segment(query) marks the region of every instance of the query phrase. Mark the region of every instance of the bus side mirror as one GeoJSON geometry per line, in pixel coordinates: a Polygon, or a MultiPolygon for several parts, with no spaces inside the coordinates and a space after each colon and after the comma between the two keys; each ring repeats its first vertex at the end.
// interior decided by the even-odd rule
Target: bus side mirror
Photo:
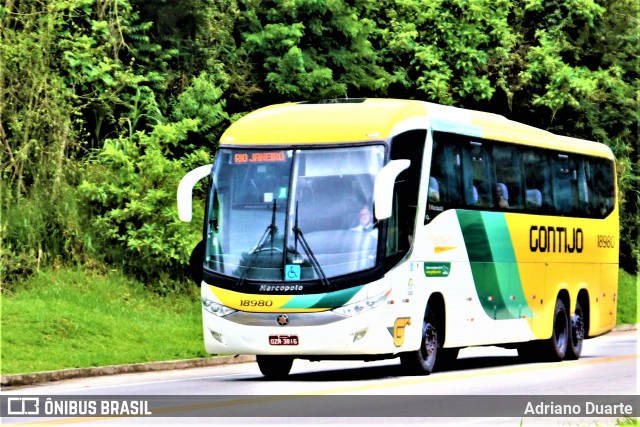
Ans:
{"type": "Polygon", "coordinates": [[[408,168],[411,162],[405,158],[400,160],[392,160],[380,170],[376,177],[374,185],[374,200],[375,216],[376,220],[383,220],[388,218],[392,215],[393,193],[395,181],[398,175],[403,171],[408,168]]]}
{"type": "Polygon", "coordinates": [[[186,222],[190,222],[192,218],[192,192],[194,185],[203,178],[211,173],[212,164],[201,166],[187,173],[180,181],[177,192],[177,199],[178,215],[180,220],[186,222]]]}

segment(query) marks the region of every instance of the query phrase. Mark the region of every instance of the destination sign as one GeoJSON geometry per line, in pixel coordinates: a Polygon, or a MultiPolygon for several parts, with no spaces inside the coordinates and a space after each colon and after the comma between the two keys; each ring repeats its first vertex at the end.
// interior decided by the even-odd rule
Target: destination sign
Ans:
{"type": "Polygon", "coordinates": [[[259,163],[263,163],[286,162],[286,155],[284,151],[269,151],[267,152],[247,152],[235,153],[233,156],[233,164],[259,163]]]}

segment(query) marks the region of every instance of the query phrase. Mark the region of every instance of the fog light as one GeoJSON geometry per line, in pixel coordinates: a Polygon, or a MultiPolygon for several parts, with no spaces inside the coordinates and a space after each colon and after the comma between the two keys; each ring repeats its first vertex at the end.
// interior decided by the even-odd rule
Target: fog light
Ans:
{"type": "Polygon", "coordinates": [[[353,342],[355,342],[363,338],[366,334],[368,330],[369,329],[365,328],[353,334],[353,342]]]}
{"type": "Polygon", "coordinates": [[[222,334],[214,331],[210,330],[210,333],[212,337],[213,338],[217,341],[223,344],[225,344],[225,342],[222,334]]]}

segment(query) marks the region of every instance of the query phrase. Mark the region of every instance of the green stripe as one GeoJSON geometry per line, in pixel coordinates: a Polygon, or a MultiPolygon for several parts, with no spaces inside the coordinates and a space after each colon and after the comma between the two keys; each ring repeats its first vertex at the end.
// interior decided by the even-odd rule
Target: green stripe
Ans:
{"type": "Polygon", "coordinates": [[[347,303],[360,289],[362,289],[363,285],[334,292],[326,293],[322,299],[315,304],[312,308],[333,308],[340,307],[347,303]]]}
{"type": "Polygon", "coordinates": [[[363,286],[358,286],[338,291],[320,294],[300,295],[295,296],[285,304],[281,308],[328,308],[330,309],[342,306],[350,300],[363,286]]]}
{"type": "Polygon", "coordinates": [[[524,315],[530,317],[531,313],[524,295],[511,239],[504,213],[469,211],[457,211],[457,213],[470,262],[472,274],[478,297],[486,314],[495,320],[519,318],[524,315]]]}
{"type": "Polygon", "coordinates": [[[490,248],[498,274],[499,280],[501,284],[500,288],[508,310],[513,318],[520,318],[524,315],[531,317],[532,313],[528,305],[523,290],[514,249],[504,213],[483,212],[482,216],[489,238],[489,242],[490,248]]]}

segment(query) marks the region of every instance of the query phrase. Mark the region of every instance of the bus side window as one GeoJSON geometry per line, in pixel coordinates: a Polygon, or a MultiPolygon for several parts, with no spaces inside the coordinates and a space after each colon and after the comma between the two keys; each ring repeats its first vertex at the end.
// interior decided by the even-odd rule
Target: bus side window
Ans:
{"type": "Polygon", "coordinates": [[[577,174],[572,166],[573,160],[566,154],[557,154],[553,159],[553,173],[552,177],[553,183],[553,198],[555,211],[559,214],[568,214],[576,211],[579,207],[577,195],[578,195],[577,186],[577,174]]]}
{"type": "Polygon", "coordinates": [[[430,171],[427,206],[427,217],[424,222],[430,221],[446,209],[455,208],[461,206],[461,201],[463,194],[461,191],[462,175],[462,170],[459,140],[460,136],[438,132],[434,132],[434,137],[432,157],[430,171]]]}
{"type": "Polygon", "coordinates": [[[614,184],[615,180],[613,164],[610,160],[602,159],[594,159],[589,162],[593,165],[594,172],[592,175],[593,181],[592,188],[594,188],[594,196],[591,205],[595,210],[594,214],[599,217],[605,217],[612,211],[614,204],[615,191],[614,184]]]}
{"type": "Polygon", "coordinates": [[[579,159],[577,162],[577,181],[579,204],[580,205],[579,212],[583,215],[590,216],[592,213],[589,203],[590,203],[590,196],[591,198],[588,182],[587,174],[588,162],[584,159],[579,159]]]}
{"type": "Polygon", "coordinates": [[[549,208],[549,200],[551,200],[547,158],[545,154],[534,151],[525,151],[523,154],[524,176],[526,204],[525,209],[528,211],[537,211],[549,208]]]}
{"type": "Polygon", "coordinates": [[[394,213],[389,220],[389,224],[386,244],[387,248],[387,258],[395,261],[388,261],[388,266],[395,265],[396,261],[408,251],[412,242],[420,188],[420,177],[422,170],[422,161],[426,136],[426,130],[412,130],[400,134],[394,137],[392,141],[390,156],[391,160],[400,159],[407,159],[411,161],[409,168],[398,174],[394,188],[394,213]]]}
{"type": "Polygon", "coordinates": [[[442,165],[444,161],[443,148],[443,144],[438,141],[434,141],[433,144],[431,165],[430,166],[430,173],[428,189],[428,204],[441,204],[443,201],[443,195],[441,192],[441,188],[444,183],[444,177],[442,171],[442,165]]]}
{"type": "Polygon", "coordinates": [[[466,206],[476,206],[485,208],[494,206],[494,197],[495,191],[492,187],[492,173],[490,168],[489,154],[482,142],[470,141],[462,147],[464,147],[462,152],[463,164],[462,170],[465,199],[466,206]]]}
{"type": "Polygon", "coordinates": [[[495,167],[497,207],[504,209],[522,209],[523,207],[521,191],[523,187],[519,152],[513,146],[501,145],[496,144],[493,148],[492,154],[495,167]]]}

